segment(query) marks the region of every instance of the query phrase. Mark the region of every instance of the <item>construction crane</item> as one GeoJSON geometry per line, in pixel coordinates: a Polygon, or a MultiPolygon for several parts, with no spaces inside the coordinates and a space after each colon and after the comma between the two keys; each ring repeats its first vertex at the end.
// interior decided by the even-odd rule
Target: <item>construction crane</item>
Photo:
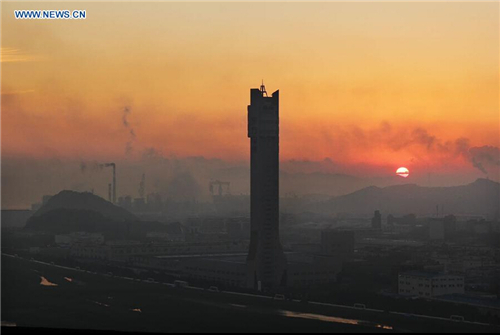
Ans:
{"type": "Polygon", "coordinates": [[[210,181],[209,184],[209,190],[212,196],[213,196],[217,195],[214,192],[214,186],[218,186],[217,193],[218,196],[222,196],[223,192],[223,188],[224,186],[226,187],[225,192],[226,194],[230,194],[230,182],[225,182],[217,180],[213,181],[210,181]]]}

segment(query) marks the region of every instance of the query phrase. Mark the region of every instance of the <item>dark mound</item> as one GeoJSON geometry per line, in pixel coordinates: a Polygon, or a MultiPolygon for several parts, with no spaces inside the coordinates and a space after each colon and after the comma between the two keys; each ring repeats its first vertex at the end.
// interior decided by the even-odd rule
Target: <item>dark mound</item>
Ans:
{"type": "Polygon", "coordinates": [[[136,221],[140,220],[136,216],[124,209],[115,205],[108,201],[107,201],[100,197],[88,192],[81,193],[72,191],[64,190],[54,196],[41,208],[32,217],[38,217],[53,210],[64,209],[70,209],[86,211],[92,211],[98,213],[104,217],[116,221],[136,221]]]}
{"type": "Polygon", "coordinates": [[[145,238],[146,234],[151,231],[160,232],[167,232],[173,234],[178,234],[182,232],[182,226],[178,223],[167,224],[158,222],[141,221],[134,215],[122,208],[118,207],[107,201],[90,193],[81,193],[70,191],[62,191],[51,199],[27,221],[25,229],[30,230],[41,231],[54,234],[64,234],[75,232],[103,233],[107,239],[140,239],[145,238]]]}

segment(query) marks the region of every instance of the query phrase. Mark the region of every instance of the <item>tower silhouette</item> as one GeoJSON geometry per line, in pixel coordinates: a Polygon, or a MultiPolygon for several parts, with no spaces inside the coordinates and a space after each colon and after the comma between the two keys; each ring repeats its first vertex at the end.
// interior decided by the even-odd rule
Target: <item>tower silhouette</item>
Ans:
{"type": "Polygon", "coordinates": [[[251,102],[248,108],[248,134],[251,144],[251,206],[250,210],[251,232],[250,246],[247,259],[248,273],[248,286],[258,289],[265,288],[274,288],[286,285],[286,272],[287,262],[279,238],[279,91],[274,92],[269,98],[263,83],[260,89],[251,89],[251,102]]]}

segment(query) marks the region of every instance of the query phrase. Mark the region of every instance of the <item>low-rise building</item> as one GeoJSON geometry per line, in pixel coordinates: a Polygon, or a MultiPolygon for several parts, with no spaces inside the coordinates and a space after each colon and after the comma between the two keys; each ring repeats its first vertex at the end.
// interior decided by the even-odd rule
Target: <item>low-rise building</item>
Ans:
{"type": "Polygon", "coordinates": [[[220,253],[221,254],[239,252],[245,252],[248,247],[248,243],[244,242],[205,242],[189,243],[181,242],[143,243],[135,241],[113,241],[105,244],[83,243],[75,243],[71,248],[71,255],[78,258],[97,259],[120,262],[131,262],[135,257],[162,255],[166,256],[173,255],[196,255],[220,253]]]}
{"type": "Polygon", "coordinates": [[[71,232],[73,233],[60,235],[55,235],[55,243],[59,246],[71,246],[76,243],[99,244],[104,244],[104,238],[103,234],[99,233],[75,232],[71,232]]]}
{"type": "Polygon", "coordinates": [[[455,294],[464,294],[464,276],[441,273],[411,272],[405,273],[399,274],[398,287],[398,294],[404,296],[413,296],[426,297],[430,298],[444,295],[455,294]]]}
{"type": "MultiPolygon", "coordinates": [[[[194,257],[185,259],[180,261],[181,266],[180,270],[183,276],[194,280],[205,281],[222,284],[228,286],[247,287],[248,282],[252,274],[246,263],[246,255],[242,255],[205,257],[194,257]]],[[[338,273],[342,270],[342,262],[335,258],[316,255],[310,255],[292,252],[285,254],[288,261],[285,282],[285,286],[291,288],[308,288],[336,282],[338,273]]]]}

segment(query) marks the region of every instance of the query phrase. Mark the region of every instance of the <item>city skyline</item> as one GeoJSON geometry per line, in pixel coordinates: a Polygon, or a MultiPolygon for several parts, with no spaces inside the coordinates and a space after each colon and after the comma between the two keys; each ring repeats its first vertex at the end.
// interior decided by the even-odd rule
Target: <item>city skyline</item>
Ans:
{"type": "Polygon", "coordinates": [[[485,2],[219,2],[116,1],[106,2],[30,2],[6,0],[1,3],[1,196],[2,330],[157,334],[177,332],[243,333],[445,332],[500,333],[500,2],[485,2]]]}

